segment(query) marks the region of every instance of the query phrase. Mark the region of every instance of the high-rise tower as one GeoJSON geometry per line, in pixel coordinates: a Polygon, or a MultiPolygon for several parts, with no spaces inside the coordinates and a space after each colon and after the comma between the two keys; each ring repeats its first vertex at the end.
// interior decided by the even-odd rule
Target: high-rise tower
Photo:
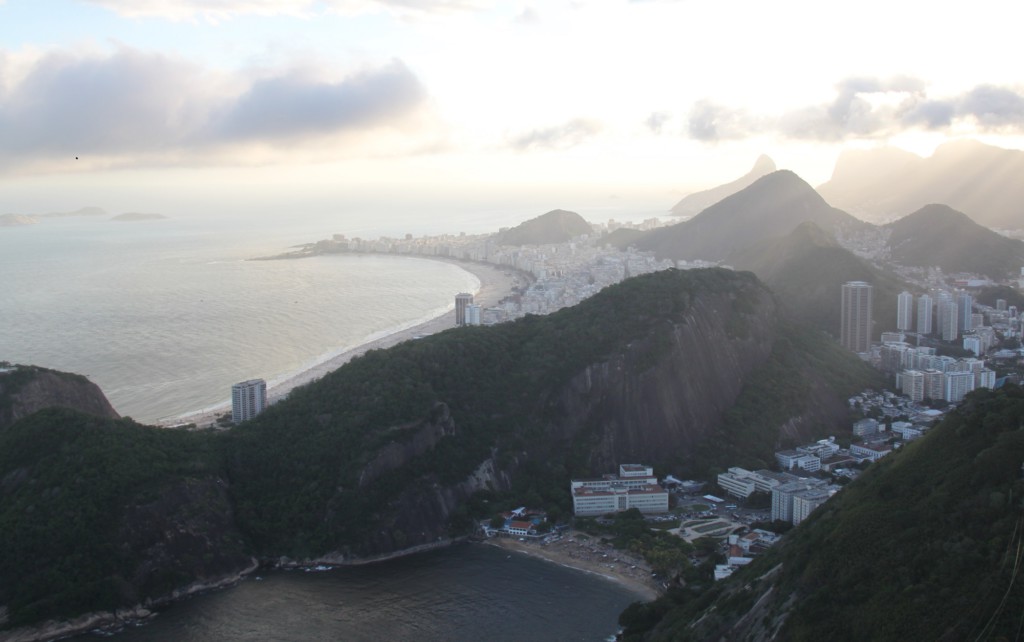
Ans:
{"type": "Polygon", "coordinates": [[[873,288],[871,284],[861,281],[846,282],[842,287],[840,340],[843,346],[855,352],[862,353],[870,351],[871,341],[873,288]]]}
{"type": "Polygon", "coordinates": [[[253,418],[265,409],[267,404],[266,383],[264,379],[253,379],[232,385],[232,422],[237,423],[253,418]]]}
{"type": "Polygon", "coordinates": [[[456,326],[463,326],[467,324],[466,313],[467,307],[473,303],[474,298],[472,294],[466,293],[460,293],[456,295],[455,304],[456,326]]]}
{"type": "Polygon", "coordinates": [[[901,331],[910,331],[913,327],[913,295],[909,292],[905,291],[898,295],[897,322],[897,329],[901,331]]]}
{"type": "Polygon", "coordinates": [[[918,300],[917,313],[917,334],[930,334],[933,330],[933,298],[927,294],[923,294],[918,300]]]}
{"type": "Polygon", "coordinates": [[[973,297],[969,294],[965,292],[960,292],[957,297],[958,311],[958,323],[960,332],[965,333],[972,330],[973,297]]]}
{"type": "Polygon", "coordinates": [[[959,307],[952,297],[947,296],[940,298],[937,308],[938,319],[937,320],[941,338],[945,341],[955,341],[959,334],[959,307]]]}

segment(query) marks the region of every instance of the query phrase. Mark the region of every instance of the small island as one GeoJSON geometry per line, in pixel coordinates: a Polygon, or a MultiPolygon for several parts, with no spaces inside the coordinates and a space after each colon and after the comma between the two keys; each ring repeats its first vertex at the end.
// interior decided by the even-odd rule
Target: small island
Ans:
{"type": "Polygon", "coordinates": [[[0,227],[16,227],[30,225],[38,223],[37,219],[30,216],[7,213],[8,214],[0,214],[0,227]]]}
{"type": "Polygon", "coordinates": [[[167,219],[168,217],[161,214],[155,213],[129,212],[115,216],[110,219],[111,221],[126,222],[130,222],[167,219]]]}

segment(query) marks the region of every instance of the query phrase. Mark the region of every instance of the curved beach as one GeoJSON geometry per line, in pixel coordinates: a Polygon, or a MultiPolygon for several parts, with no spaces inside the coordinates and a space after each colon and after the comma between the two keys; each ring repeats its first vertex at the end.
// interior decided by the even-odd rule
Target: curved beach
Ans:
{"type": "MultiPolygon", "coordinates": [[[[454,327],[454,291],[451,306],[442,314],[417,325],[396,331],[359,345],[304,370],[293,373],[278,381],[268,382],[268,403],[274,403],[285,397],[294,389],[320,378],[370,350],[387,348],[415,337],[429,335],[454,327]]],[[[431,257],[413,257],[425,260],[440,260],[452,263],[476,276],[481,284],[474,294],[474,302],[484,307],[494,306],[510,294],[517,281],[516,273],[504,267],[482,263],[450,260],[431,257]]],[[[230,400],[217,405],[186,413],[160,421],[161,426],[175,426],[192,423],[201,428],[214,424],[218,416],[230,410],[230,400]]]]}
{"type": "Polygon", "coordinates": [[[649,564],[641,558],[629,552],[618,550],[600,540],[575,531],[567,531],[561,540],[542,545],[534,542],[522,542],[510,537],[497,537],[488,539],[485,543],[602,577],[610,581],[616,582],[632,591],[646,601],[654,600],[663,592],[660,584],[653,576],[649,564]]]}

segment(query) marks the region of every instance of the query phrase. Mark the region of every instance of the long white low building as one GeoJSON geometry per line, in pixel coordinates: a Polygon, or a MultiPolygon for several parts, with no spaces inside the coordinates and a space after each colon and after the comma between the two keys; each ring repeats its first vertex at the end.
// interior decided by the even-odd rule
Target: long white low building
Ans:
{"type": "Polygon", "coordinates": [[[574,512],[575,516],[589,516],[620,512],[634,508],[643,513],[659,513],[668,511],[668,492],[658,484],[651,467],[634,464],[622,464],[619,476],[609,475],[596,479],[571,480],[571,491],[573,498],[574,512]]]}

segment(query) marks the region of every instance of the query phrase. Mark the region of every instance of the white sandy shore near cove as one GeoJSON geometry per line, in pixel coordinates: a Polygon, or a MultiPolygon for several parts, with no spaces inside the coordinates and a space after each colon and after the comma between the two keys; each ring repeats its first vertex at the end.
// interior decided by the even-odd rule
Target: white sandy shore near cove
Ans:
{"type": "MultiPolygon", "coordinates": [[[[442,314],[420,324],[391,333],[347,350],[309,368],[292,374],[279,381],[268,383],[268,402],[272,404],[283,398],[294,389],[318,379],[340,367],[354,358],[374,349],[387,348],[407,340],[436,333],[454,327],[454,292],[451,306],[442,314]]],[[[482,263],[459,261],[448,261],[475,275],[481,284],[474,294],[474,302],[485,308],[495,305],[511,293],[518,280],[521,285],[525,277],[507,268],[482,263]]],[[[230,400],[220,404],[159,421],[160,425],[171,426],[193,423],[199,428],[213,424],[218,416],[230,410],[230,400]]],[[[423,260],[444,260],[431,257],[423,260]]]]}

